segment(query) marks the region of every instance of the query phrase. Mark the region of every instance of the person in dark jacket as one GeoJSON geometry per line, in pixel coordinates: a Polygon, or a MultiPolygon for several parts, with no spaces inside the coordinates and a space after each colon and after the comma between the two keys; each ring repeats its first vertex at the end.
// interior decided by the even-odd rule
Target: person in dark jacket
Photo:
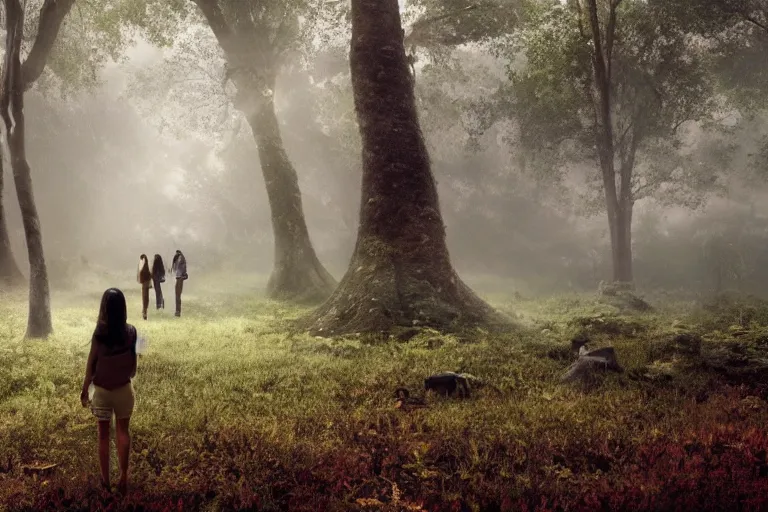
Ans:
{"type": "Polygon", "coordinates": [[[152,280],[155,291],[156,299],[156,308],[159,309],[164,308],[164,299],[161,287],[161,283],[165,282],[165,267],[162,258],[159,254],[155,254],[154,257],[152,267],[152,280]]]}
{"type": "Polygon", "coordinates": [[[137,280],[140,284],[142,289],[142,316],[144,320],[147,320],[147,313],[149,302],[149,290],[151,286],[152,278],[147,256],[145,254],[141,254],[137,274],[137,280]]]}
{"type": "Polygon", "coordinates": [[[119,289],[109,288],[102,296],[97,324],[91,340],[91,346],[81,393],[81,402],[84,407],[91,406],[91,411],[98,421],[98,450],[102,484],[105,489],[110,490],[110,428],[112,416],[116,418],[116,440],[120,475],[118,491],[125,496],[127,489],[130,445],[131,441],[129,427],[130,418],[133,412],[135,400],[132,379],[136,376],[137,362],[136,344],[138,336],[135,327],[127,323],[127,309],[124,295],[119,289]],[[93,397],[89,401],[89,388],[93,384],[94,388],[93,397]]]}
{"type": "Polygon", "coordinates": [[[172,261],[172,271],[174,274],[176,281],[175,289],[176,307],[175,316],[180,317],[181,313],[181,296],[183,288],[183,282],[188,279],[187,269],[187,265],[185,257],[180,250],[177,249],[172,261]]]}

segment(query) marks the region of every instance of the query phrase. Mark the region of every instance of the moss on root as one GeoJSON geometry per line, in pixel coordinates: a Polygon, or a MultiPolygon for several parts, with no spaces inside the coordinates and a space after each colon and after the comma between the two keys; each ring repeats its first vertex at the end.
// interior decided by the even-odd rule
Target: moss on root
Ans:
{"type": "Polygon", "coordinates": [[[428,327],[447,332],[455,332],[478,327],[495,330],[511,328],[510,319],[495,310],[476,295],[456,274],[450,267],[439,270],[423,268],[408,261],[392,247],[376,239],[366,239],[362,244],[348,271],[336,290],[324,304],[298,321],[297,328],[308,330],[313,335],[333,336],[356,333],[389,333],[401,328],[428,327]]]}

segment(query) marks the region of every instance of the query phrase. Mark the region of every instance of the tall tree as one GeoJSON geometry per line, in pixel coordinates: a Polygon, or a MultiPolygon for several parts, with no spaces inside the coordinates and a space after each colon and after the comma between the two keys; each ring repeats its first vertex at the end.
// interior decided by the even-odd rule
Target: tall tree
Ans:
{"type": "Polygon", "coordinates": [[[703,61],[702,50],[691,39],[685,28],[667,17],[664,7],[638,0],[571,0],[565,5],[559,2],[530,1],[524,25],[507,41],[499,41],[500,53],[511,60],[509,88],[499,91],[497,107],[490,117],[513,119],[517,126],[514,136],[523,157],[542,168],[561,169],[566,163],[597,162],[599,184],[591,190],[600,190],[602,207],[607,213],[612,252],[613,281],[633,283],[631,226],[634,204],[647,196],[696,206],[703,197],[703,191],[717,184],[714,167],[684,157],[685,128],[698,121],[708,120],[715,108],[712,79],[703,61]]]}
{"type": "Polygon", "coordinates": [[[40,12],[37,33],[27,58],[22,65],[20,56],[24,31],[24,10],[19,0],[5,0],[6,28],[6,51],[2,76],[2,93],[0,97],[0,114],[3,118],[16,191],[20,205],[30,265],[29,310],[26,337],[44,337],[52,332],[49,283],[43,248],[41,227],[34,198],[30,167],[27,161],[25,143],[24,94],[42,74],[48,57],[53,47],[63,20],[74,4],[74,0],[45,0],[40,12]]]}
{"type": "Polygon", "coordinates": [[[386,332],[397,326],[428,326],[441,329],[492,323],[500,320],[498,314],[461,281],[450,262],[436,188],[415,105],[413,82],[406,58],[398,0],[351,0],[352,31],[350,61],[355,107],[362,141],[363,179],[358,238],[350,265],[338,288],[326,302],[301,322],[313,333],[327,335],[362,332],[386,332]]]}
{"type": "Polygon", "coordinates": [[[337,283],[320,262],[311,243],[304,215],[297,173],[284,148],[274,104],[275,82],[281,67],[285,65],[301,28],[300,12],[303,7],[283,2],[192,0],[200,9],[223,51],[227,64],[227,78],[233,82],[237,90],[234,106],[242,112],[250,126],[259,149],[259,156],[270,203],[275,244],[274,268],[267,285],[269,297],[288,300],[311,301],[328,298],[337,283]]]}

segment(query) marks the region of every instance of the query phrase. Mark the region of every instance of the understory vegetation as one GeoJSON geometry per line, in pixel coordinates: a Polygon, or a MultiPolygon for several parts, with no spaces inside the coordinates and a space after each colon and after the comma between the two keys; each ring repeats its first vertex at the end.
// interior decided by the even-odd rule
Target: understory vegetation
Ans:
{"type": "Polygon", "coordinates": [[[148,323],[139,319],[139,292],[126,283],[130,319],[149,340],[135,383],[138,403],[132,420],[131,487],[123,499],[101,492],[98,485],[95,421],[77,398],[102,289],[53,293],[55,332],[47,341],[23,340],[27,303],[22,293],[0,294],[0,510],[330,510],[768,510],[768,379],[768,302],[734,295],[683,303],[656,296],[646,297],[655,309],[639,314],[623,314],[594,295],[563,295],[546,299],[528,299],[513,292],[483,296],[495,307],[515,318],[517,327],[502,335],[476,331],[447,336],[426,329],[388,340],[351,336],[332,340],[295,333],[290,322],[307,310],[261,298],[253,292],[264,288],[259,276],[235,281],[219,276],[200,278],[185,289],[184,317],[174,318],[171,309],[151,313],[148,323]],[[465,400],[427,396],[427,408],[404,410],[395,408],[394,389],[403,385],[420,397],[424,376],[446,370],[470,373],[486,383],[465,400]],[[560,379],[574,359],[570,346],[572,339],[589,339],[588,348],[614,347],[624,372],[603,374],[585,384],[561,384],[560,379]]]}

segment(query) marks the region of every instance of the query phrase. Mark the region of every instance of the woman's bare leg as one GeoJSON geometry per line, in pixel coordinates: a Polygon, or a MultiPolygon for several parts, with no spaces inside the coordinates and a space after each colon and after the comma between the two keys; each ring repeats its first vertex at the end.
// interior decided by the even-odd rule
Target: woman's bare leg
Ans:
{"type": "Polygon", "coordinates": [[[118,489],[121,493],[125,494],[127,490],[129,459],[131,441],[129,427],[130,418],[116,419],[116,434],[118,458],[120,473],[120,477],[118,489]]]}
{"type": "Polygon", "coordinates": [[[110,459],[110,421],[98,421],[98,443],[99,459],[102,483],[108,489],[110,485],[109,463],[110,459]]]}
{"type": "Polygon", "coordinates": [[[149,302],[149,282],[144,282],[146,283],[142,283],[142,316],[145,321],[147,318],[147,313],[149,302]]]}

